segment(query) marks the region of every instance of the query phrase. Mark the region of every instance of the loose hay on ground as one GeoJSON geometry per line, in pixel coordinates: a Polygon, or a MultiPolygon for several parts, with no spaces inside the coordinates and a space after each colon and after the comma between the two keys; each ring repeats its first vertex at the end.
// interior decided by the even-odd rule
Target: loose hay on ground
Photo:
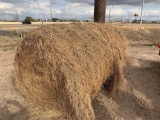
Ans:
{"type": "Polygon", "coordinates": [[[60,117],[61,116],[67,116],[77,120],[92,120],[95,118],[93,109],[91,103],[104,84],[108,87],[109,91],[112,93],[118,89],[123,82],[122,63],[125,59],[127,55],[126,45],[126,41],[122,34],[115,28],[111,26],[105,26],[101,24],[71,24],[69,25],[56,25],[44,26],[34,31],[32,31],[27,35],[19,46],[15,58],[15,65],[14,63],[15,70],[16,86],[25,97],[28,101],[41,110],[46,111],[52,111],[53,116],[51,117],[55,118],[57,113],[61,113],[60,117]],[[109,83],[106,81],[110,78],[109,83]]]}

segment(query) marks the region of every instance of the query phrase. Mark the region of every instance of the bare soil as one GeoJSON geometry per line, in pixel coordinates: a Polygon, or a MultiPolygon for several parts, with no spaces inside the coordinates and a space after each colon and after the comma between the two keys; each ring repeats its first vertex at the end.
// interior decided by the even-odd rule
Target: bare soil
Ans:
{"type": "Polygon", "coordinates": [[[124,72],[127,84],[126,83],[126,87],[119,95],[115,95],[112,99],[108,98],[105,94],[101,93],[97,99],[98,102],[95,102],[100,106],[96,106],[95,109],[97,112],[97,116],[98,120],[107,120],[105,119],[112,120],[159,120],[160,116],[160,101],[159,103],[160,97],[160,57],[158,54],[158,50],[157,48],[149,47],[139,47],[135,46],[137,47],[130,47],[129,50],[129,59],[124,69],[124,72]]]}
{"type": "Polygon", "coordinates": [[[27,116],[29,116],[28,112],[25,106],[24,99],[19,93],[16,89],[14,85],[14,81],[13,79],[12,72],[14,68],[13,67],[13,61],[15,53],[16,52],[12,50],[10,51],[6,51],[0,50],[0,84],[0,120],[27,120],[27,116]]]}

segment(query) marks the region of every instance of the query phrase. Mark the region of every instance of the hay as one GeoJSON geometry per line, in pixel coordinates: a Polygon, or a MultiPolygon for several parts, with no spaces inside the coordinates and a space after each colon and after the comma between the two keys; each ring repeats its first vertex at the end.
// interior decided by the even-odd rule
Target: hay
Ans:
{"type": "Polygon", "coordinates": [[[15,63],[14,65],[15,69],[16,85],[19,90],[25,97],[29,102],[33,104],[41,110],[46,111],[53,110],[54,115],[61,113],[62,116],[69,116],[73,119],[80,120],[92,120],[95,118],[93,109],[91,103],[94,98],[101,89],[104,84],[109,87],[109,91],[112,93],[118,89],[123,82],[122,63],[125,59],[127,55],[126,52],[126,40],[117,29],[110,26],[104,26],[100,24],[72,24],[68,25],[56,25],[44,26],[33,31],[32,31],[27,35],[19,46],[15,58],[15,63]],[[111,82],[108,83],[106,82],[110,77],[115,82],[111,82]]]}

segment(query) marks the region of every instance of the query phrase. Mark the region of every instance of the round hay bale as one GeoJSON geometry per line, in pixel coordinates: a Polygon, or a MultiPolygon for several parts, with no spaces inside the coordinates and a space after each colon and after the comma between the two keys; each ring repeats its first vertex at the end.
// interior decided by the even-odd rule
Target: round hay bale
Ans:
{"type": "Polygon", "coordinates": [[[19,90],[29,102],[36,106],[40,109],[45,111],[50,110],[56,120],[56,115],[61,116],[71,116],[71,119],[82,120],[94,120],[95,118],[94,112],[91,103],[94,98],[101,89],[105,83],[111,93],[119,88],[123,81],[122,62],[126,59],[127,53],[126,44],[126,40],[116,28],[109,26],[98,24],[91,23],[93,24],[72,24],[43,26],[29,33],[26,36],[19,46],[16,53],[14,65],[15,69],[15,76],[16,86],[19,90]]]}

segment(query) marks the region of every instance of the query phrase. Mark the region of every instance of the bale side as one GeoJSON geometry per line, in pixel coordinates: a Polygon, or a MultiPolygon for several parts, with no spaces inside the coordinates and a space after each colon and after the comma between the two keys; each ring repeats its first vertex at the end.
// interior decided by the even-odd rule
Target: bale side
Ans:
{"type": "Polygon", "coordinates": [[[94,114],[91,102],[97,94],[101,89],[106,80],[112,76],[114,77],[114,81],[111,87],[111,92],[116,90],[123,81],[122,64],[126,57],[126,40],[117,29],[111,26],[103,26],[100,24],[72,24],[68,25],[56,25],[44,26],[34,31],[32,31],[27,35],[19,46],[16,53],[14,66],[15,68],[16,86],[29,102],[33,104],[40,109],[45,111],[50,110],[57,111],[58,113],[62,113],[62,115],[69,115],[73,118],[82,120],[89,119],[94,119],[94,114]]]}

